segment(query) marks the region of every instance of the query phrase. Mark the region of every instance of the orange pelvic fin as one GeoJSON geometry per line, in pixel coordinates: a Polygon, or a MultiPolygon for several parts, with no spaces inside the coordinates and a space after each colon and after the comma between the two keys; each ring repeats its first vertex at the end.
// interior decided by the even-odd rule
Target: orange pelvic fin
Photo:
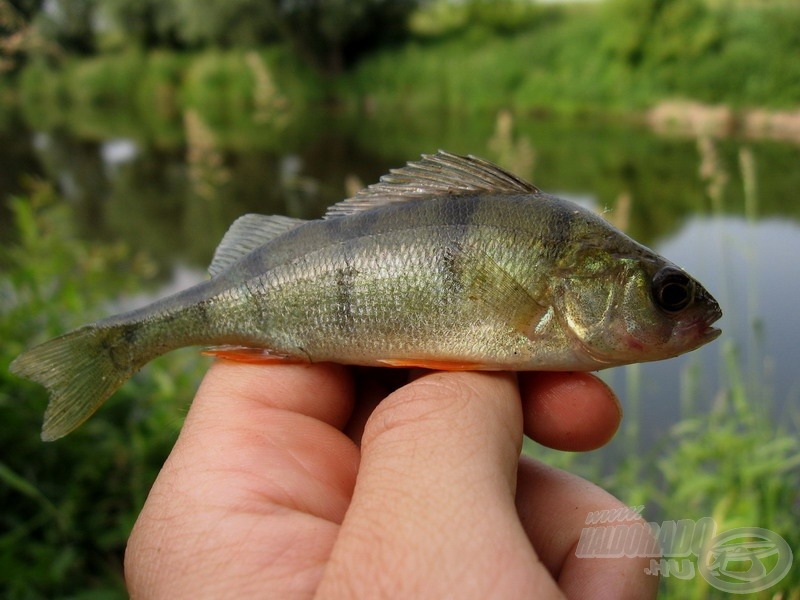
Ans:
{"type": "Polygon", "coordinates": [[[389,367],[406,368],[416,367],[434,370],[449,371],[463,371],[486,370],[492,367],[478,363],[455,361],[424,359],[381,359],[377,361],[389,367]]]}
{"type": "Polygon", "coordinates": [[[265,348],[257,348],[242,346],[221,346],[203,349],[200,354],[237,362],[256,364],[296,364],[309,362],[306,358],[279,353],[265,348]]]}

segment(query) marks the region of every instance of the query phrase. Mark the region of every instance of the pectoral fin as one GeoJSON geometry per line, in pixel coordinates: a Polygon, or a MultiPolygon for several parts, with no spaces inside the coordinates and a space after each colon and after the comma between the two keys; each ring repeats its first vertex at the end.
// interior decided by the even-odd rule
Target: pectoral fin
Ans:
{"type": "Polygon", "coordinates": [[[507,270],[483,250],[454,247],[448,250],[452,253],[452,262],[458,270],[466,299],[481,307],[480,313],[507,326],[516,332],[531,339],[535,327],[548,312],[549,307],[541,303],[507,270]]]}

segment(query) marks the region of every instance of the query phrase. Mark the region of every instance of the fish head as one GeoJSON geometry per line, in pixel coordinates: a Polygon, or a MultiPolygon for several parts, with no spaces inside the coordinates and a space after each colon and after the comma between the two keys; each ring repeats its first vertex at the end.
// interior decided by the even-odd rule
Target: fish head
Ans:
{"type": "Polygon", "coordinates": [[[648,251],[644,256],[589,258],[581,271],[568,282],[560,296],[562,319],[576,343],[576,351],[593,369],[669,358],[695,349],[717,338],[722,331],[712,326],[722,315],[719,304],[701,284],[682,269],[663,258],[648,251]]]}

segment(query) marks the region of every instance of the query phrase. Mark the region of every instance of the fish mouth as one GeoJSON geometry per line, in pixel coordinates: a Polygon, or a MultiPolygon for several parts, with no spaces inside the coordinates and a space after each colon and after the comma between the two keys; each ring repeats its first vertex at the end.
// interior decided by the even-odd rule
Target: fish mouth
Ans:
{"type": "Polygon", "coordinates": [[[713,327],[712,324],[718,321],[722,316],[722,311],[717,301],[703,288],[699,295],[701,301],[705,304],[707,308],[703,317],[693,324],[697,329],[698,336],[702,344],[710,342],[720,336],[722,332],[721,328],[713,327]]]}
{"type": "Polygon", "coordinates": [[[702,296],[705,304],[702,311],[698,311],[693,318],[688,319],[675,330],[675,333],[682,337],[696,340],[696,347],[707,344],[720,336],[722,332],[720,328],[712,326],[722,317],[722,312],[718,304],[706,291],[702,296]]]}
{"type": "Polygon", "coordinates": [[[722,317],[722,311],[716,301],[712,299],[709,294],[709,299],[713,301],[711,308],[707,314],[702,327],[699,332],[701,337],[705,343],[712,341],[721,335],[722,331],[720,328],[711,326],[722,317]]]}
{"type": "Polygon", "coordinates": [[[699,331],[699,337],[702,344],[708,343],[714,340],[720,336],[723,331],[719,328],[707,325],[699,331]]]}
{"type": "Polygon", "coordinates": [[[694,319],[678,329],[677,333],[682,334],[695,334],[698,346],[707,344],[720,336],[722,332],[721,329],[712,325],[722,317],[722,312],[717,308],[710,313],[700,318],[694,319]]]}

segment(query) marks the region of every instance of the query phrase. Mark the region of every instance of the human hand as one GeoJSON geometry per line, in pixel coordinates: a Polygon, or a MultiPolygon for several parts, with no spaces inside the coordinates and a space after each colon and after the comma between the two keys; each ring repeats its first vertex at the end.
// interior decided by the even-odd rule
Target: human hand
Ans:
{"type": "Polygon", "coordinates": [[[517,376],[506,373],[427,373],[388,395],[381,378],[392,371],[360,371],[355,383],[349,370],[337,365],[259,366],[218,361],[210,370],[195,398],[178,441],[154,485],[131,536],[125,559],[127,585],[133,598],[226,597],[363,597],[466,598],[567,597],[654,598],[658,580],[644,574],[645,559],[591,559],[575,557],[575,547],[588,512],[619,507],[619,501],[585,480],[519,456],[523,431],[544,445],[567,450],[586,450],[602,446],[614,433],[621,417],[617,402],[605,385],[589,374],[524,373],[517,376]]]}

